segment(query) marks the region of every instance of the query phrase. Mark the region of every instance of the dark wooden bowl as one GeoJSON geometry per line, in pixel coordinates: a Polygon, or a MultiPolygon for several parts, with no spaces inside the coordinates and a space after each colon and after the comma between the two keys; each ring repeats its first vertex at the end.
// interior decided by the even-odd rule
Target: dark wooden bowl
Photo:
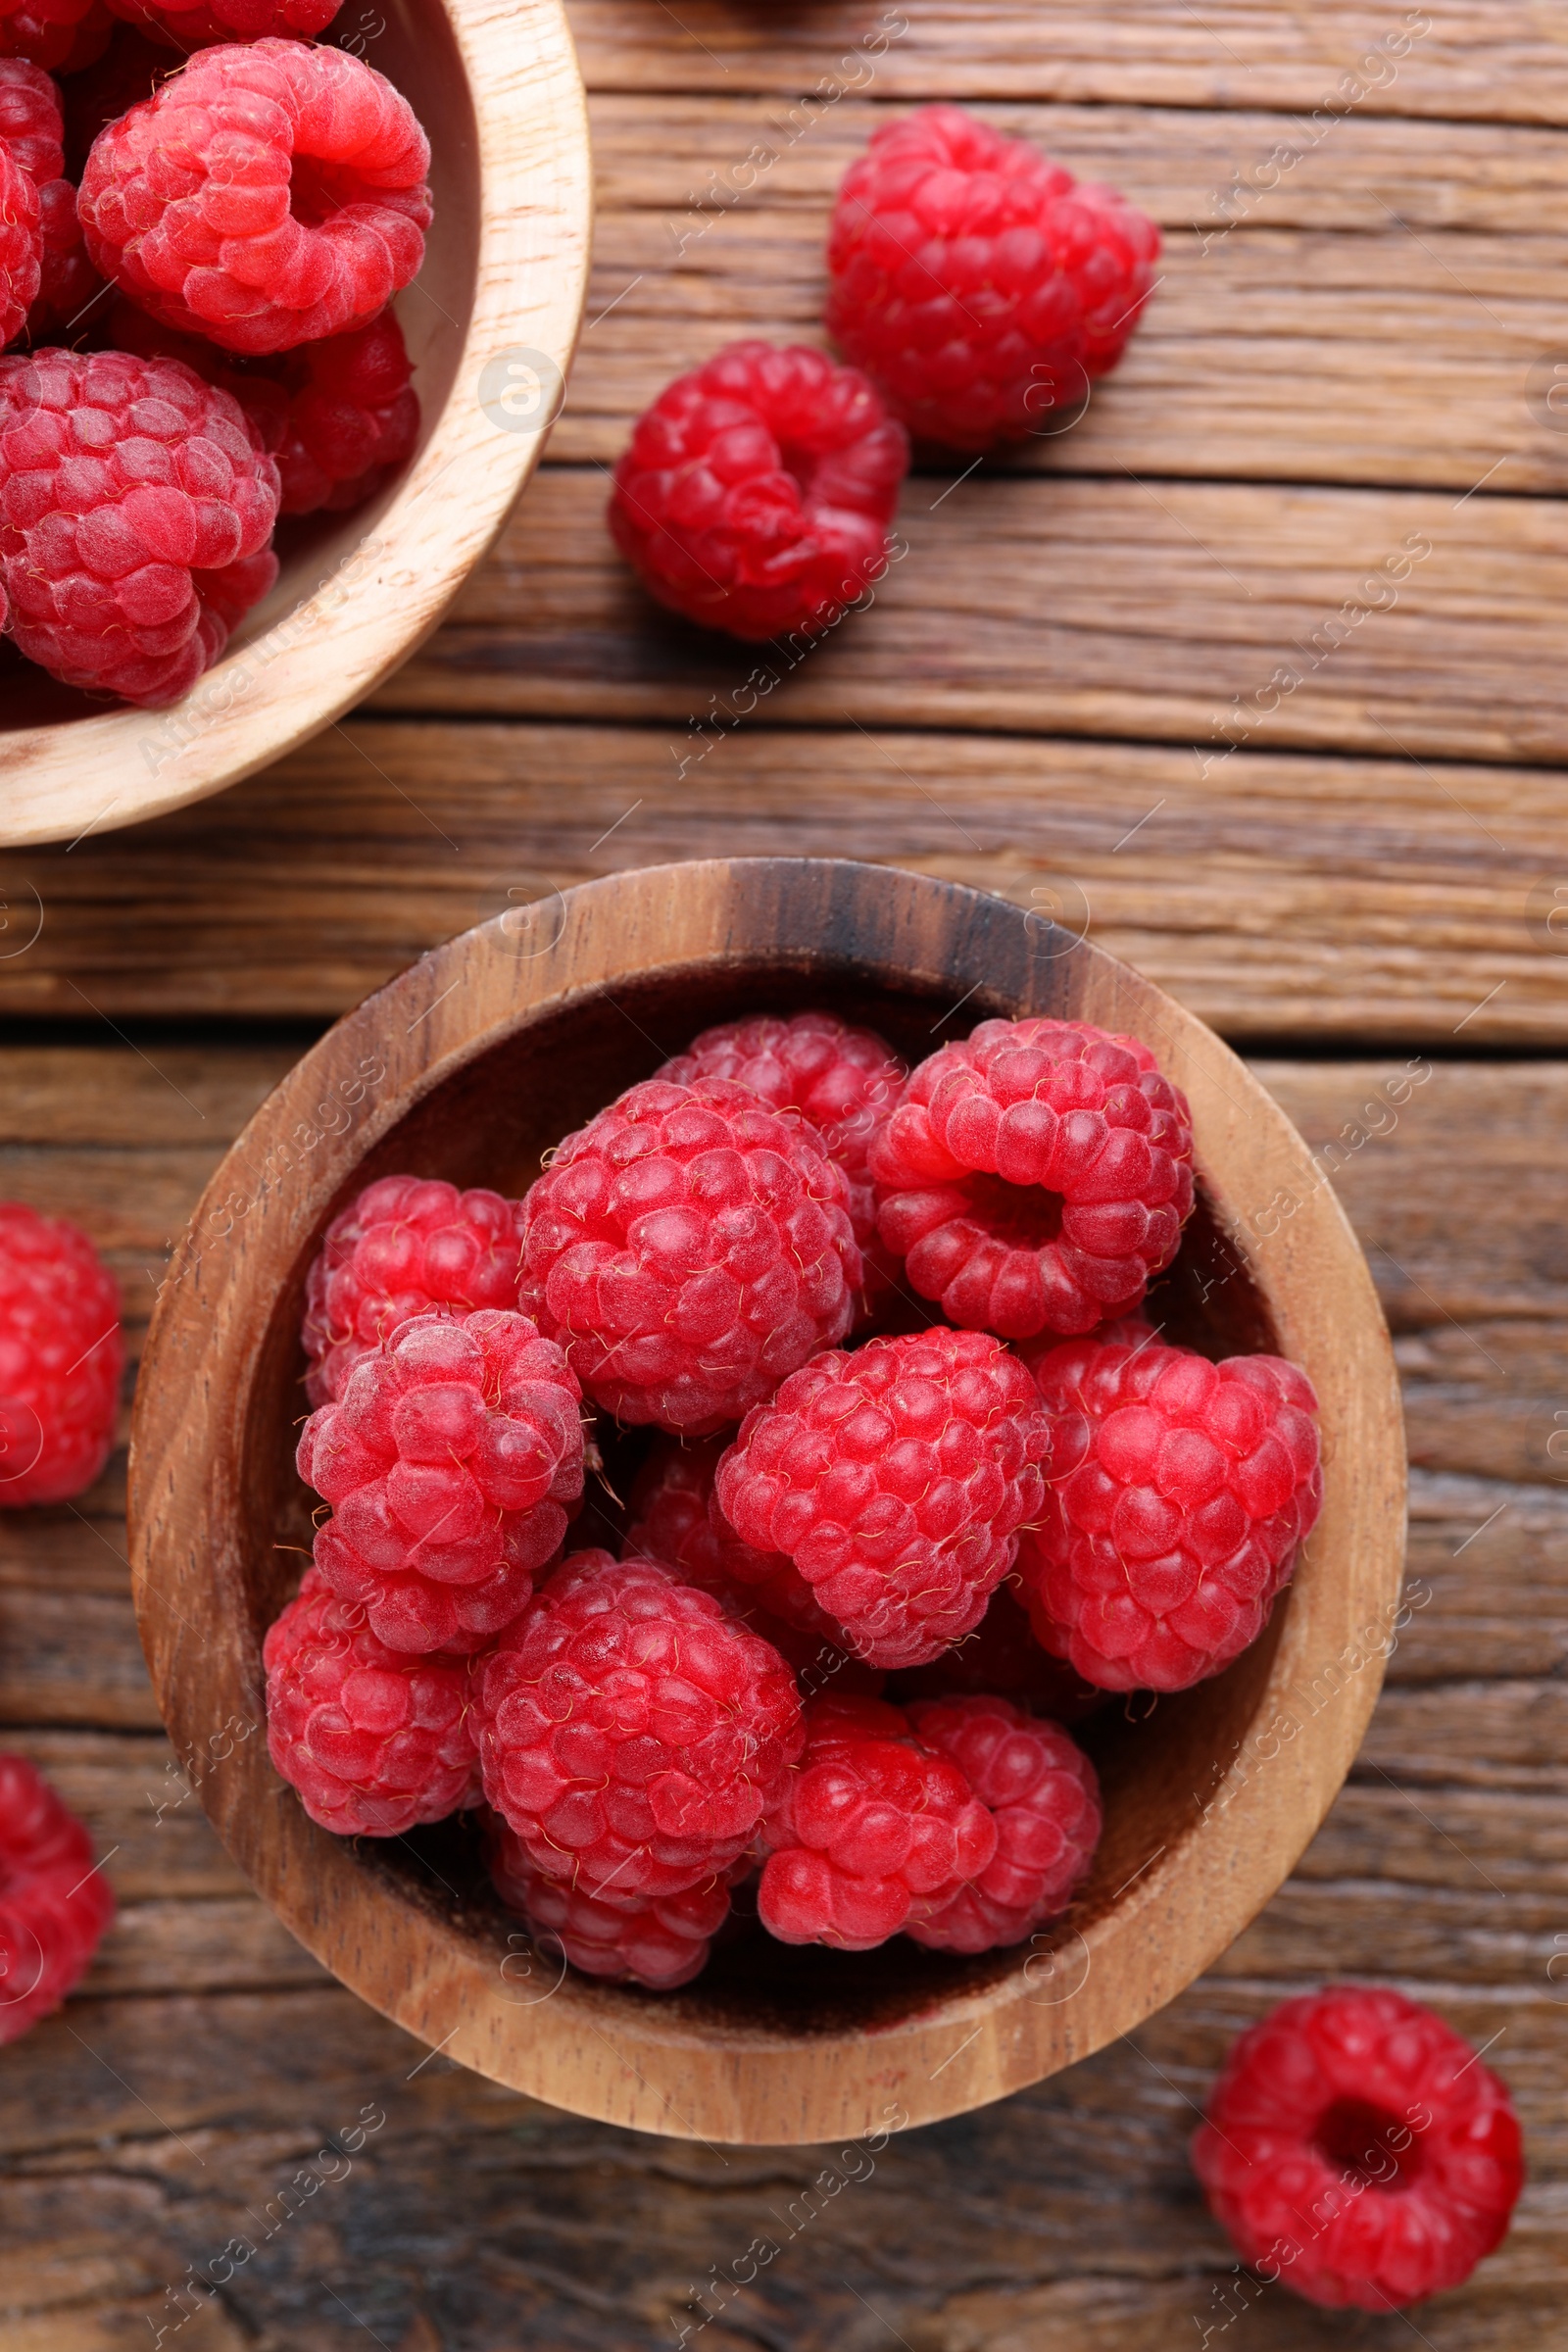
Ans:
{"type": "Polygon", "coordinates": [[[648,2131],[716,2141],[807,2142],[930,2120],[984,2104],[1087,2055],[1171,1999],[1219,1954],[1284,1881],[1338,1791],[1377,1696],[1402,1573],[1404,1447],[1392,1351],[1368,1271],[1334,1195],[1279,1108],[1213,1033],[1127,967],[1052,923],[994,899],[891,868],[782,858],[693,863],[621,874],[497,919],[427,956],[336,1025],[270,1098],[220,1167],[175,1256],[154,1320],[137,1397],[131,1463],[132,1552],[142,1636],[168,1729],[227,1846],[294,1935],[370,2004],[463,2063],[565,2109],[648,2131]],[[716,1017],[823,1004],[881,1028],[914,1058],[987,1015],[1052,1011],[1141,1036],[1193,1102],[1200,1202],[1160,1298],[1163,1318],[1211,1353],[1275,1348],[1306,1368],[1321,1397],[1327,1494],[1321,1521],[1262,1641],[1219,1678],[1157,1705],[1112,1706],[1086,1729],[1104,1783],[1107,1827],[1092,1879],[1066,1924],[1028,1945],[967,1961],[893,1944],[853,1957],[737,1937],[692,1987],[664,1996],[588,1982],[532,1950],[487,1889],[470,1827],[453,1822],[406,1840],[346,1842],[313,1827],[266,1755],[261,1640],[299,1577],[311,1503],[291,1465],[304,1401],[299,1329],[305,1274],[330,1216],[370,1177],[399,1168],[520,1193],[547,1148],[716,1017]]]}

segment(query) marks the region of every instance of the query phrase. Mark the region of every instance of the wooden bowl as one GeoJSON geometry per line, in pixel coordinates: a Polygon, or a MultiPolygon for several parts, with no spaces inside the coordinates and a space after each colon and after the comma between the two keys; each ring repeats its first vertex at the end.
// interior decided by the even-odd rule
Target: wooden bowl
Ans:
{"type": "Polygon", "coordinates": [[[215,1176],[175,1256],[156,1313],[139,1387],[131,1459],[132,1554],[142,1637],[169,1732],[226,1845],[295,1935],[367,2001],[453,2058],[562,2108],[643,2130],[714,2141],[809,2142],[940,2117],[985,2103],[1093,2052],[1179,1993],[1241,1931],[1291,1871],[1342,1784],[1376,1697],[1402,1576],[1404,1447],[1392,1350],[1366,1265],[1333,1194],[1280,1109],[1212,1032],[1134,972],[1067,931],[1001,901],[892,868],[771,858],[625,872],[502,916],[427,956],[336,1025],[264,1104],[215,1176]],[[486,1888],[471,1828],[453,1822],[404,1840],[345,1842],[313,1826],[266,1755],[261,1640],[297,1581],[313,1503],[291,1466],[304,1402],[299,1329],[306,1272],[331,1215],[372,1176],[401,1169],[521,1192],[548,1147],[712,1021],[749,1009],[827,1005],[874,1023],[915,1058],[988,1015],[1053,1011],[1143,1037],[1193,1102],[1200,1202],[1160,1297],[1160,1319],[1211,1352],[1276,1348],[1306,1368],[1321,1397],[1327,1497],[1318,1530],[1262,1641],[1219,1678],[1171,1699],[1111,1707],[1084,1730],[1104,1781],[1107,1825],[1092,1880],[1065,1925],[1029,1945],[965,1961],[900,1940],[862,1957],[737,1939],[693,1986],[663,1996],[588,1982],[534,1952],[486,1888]]]}
{"type": "MultiPolygon", "coordinates": [[[[395,303],[415,366],[423,422],[416,459],[379,497],[348,515],[304,518],[279,525],[280,580],[236,631],[223,658],[178,704],[158,712],[104,706],[51,681],[6,648],[0,658],[0,844],[64,840],[126,825],[222,790],[304,741],[372,689],[423,639],[495,536],[538,459],[569,367],[586,284],[591,194],[584,94],[561,0],[377,0],[359,19],[367,60],[409,94],[431,140],[435,217],[420,276],[395,303]]],[[[337,31],[354,41],[355,11],[345,6],[337,31]]]]}

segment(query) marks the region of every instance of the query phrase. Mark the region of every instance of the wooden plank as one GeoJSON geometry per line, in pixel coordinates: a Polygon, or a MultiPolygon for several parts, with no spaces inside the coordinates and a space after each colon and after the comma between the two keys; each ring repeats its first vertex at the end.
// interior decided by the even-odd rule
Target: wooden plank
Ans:
{"type": "Polygon", "coordinates": [[[1438,0],[1416,12],[1360,0],[1331,0],[1308,11],[1257,5],[1257,0],[1215,0],[1198,15],[1152,0],[1116,0],[1088,14],[1061,0],[899,0],[898,8],[810,6],[780,20],[723,0],[683,0],[679,11],[650,11],[637,0],[570,0],[569,16],[590,88],[622,91],[804,93],[828,76],[863,89],[863,65],[839,61],[902,21],[909,26],[871,59],[878,94],[909,101],[935,97],[1308,110],[1336,102],[1369,112],[1544,123],[1568,120],[1568,61],[1558,26],[1528,0],[1438,0]],[[1393,34],[1428,23],[1393,64],[1363,61],[1393,34]],[[1365,98],[1341,85],[1359,66],[1365,98]]]}
{"type": "MultiPolygon", "coordinates": [[[[847,726],[837,709],[830,729],[778,729],[750,718],[702,734],[675,720],[642,727],[355,721],[214,803],[124,834],[0,859],[0,894],[46,910],[27,952],[0,964],[0,1011],[120,1021],[129,1012],[333,1015],[431,945],[488,915],[622,865],[708,855],[809,852],[891,861],[989,888],[1090,932],[1232,1036],[1380,1037],[1464,1049],[1568,1039],[1565,945],[1546,924],[1568,859],[1561,779],[1538,770],[1237,752],[1202,773],[1191,751],[847,726]]],[[[220,1119],[173,1050],[149,1037],[136,1085],[180,1114],[168,1142],[214,1153],[220,1119]],[[210,1116],[190,1119],[181,1092],[210,1116]]],[[[250,1103],[291,1056],[284,1048],[234,1080],[250,1103]]],[[[679,705],[700,715],[714,685],[679,705]]]]}

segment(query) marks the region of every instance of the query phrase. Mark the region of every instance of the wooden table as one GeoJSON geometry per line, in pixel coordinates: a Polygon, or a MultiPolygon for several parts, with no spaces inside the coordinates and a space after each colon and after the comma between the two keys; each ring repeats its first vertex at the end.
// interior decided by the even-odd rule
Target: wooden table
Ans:
{"type": "Polygon", "coordinates": [[[236,1878],[161,1738],[132,1627],[122,1547],[122,1458],[79,1506],[0,1523],[0,1703],[10,1742],[42,1762],[111,1854],[122,1917],[80,1999],[0,2059],[3,2352],[99,2352],[164,2338],[189,2352],[673,2345],[697,2286],[762,2235],[783,2249],[705,2339],[791,2352],[1133,2352],[1204,2339],[1258,2346],[1568,2347],[1568,831],[1559,767],[1568,749],[1568,389],[1562,216],[1568,185],[1568,28],[1532,0],[1431,0],[1425,10],[1274,0],[575,0],[603,187],[597,267],[581,359],[545,473],[446,627],[371,706],[277,770],[180,818],[3,860],[3,1190],[79,1215],[112,1255],[139,1335],[165,1250],[222,1147],[310,1035],[383,974],[480,915],[617,866],[721,851],[836,851],[957,876],[1086,924],[1239,1042],[1332,1166],[1399,1339],[1414,1466],[1409,1616],[1361,1762],[1301,1869],[1214,1972],[1136,2036],[1031,2094],[864,2154],[694,2148],[575,2123],[431,2059],[324,1978],[236,1878]],[[1124,367],[1075,429],[1005,465],[915,474],[901,517],[911,553],[860,616],[743,712],[752,661],[654,615],[616,564],[600,523],[606,468],[658,385],[738,333],[815,336],[825,210],[839,172],[886,108],[940,94],[972,101],[1154,210],[1168,229],[1164,281],[1124,367]],[[1230,2034],[1286,1992],[1347,1974],[1391,1979],[1435,2001],[1508,2079],[1525,2118],[1533,2175],[1508,2244],[1464,2291],[1404,2320],[1335,2321],[1271,2291],[1246,2308],[1184,2162],[1188,2129],[1230,2034]],[[171,2291],[255,2243],[211,2304],[171,2291]],[[347,2168],[315,2152],[379,2115],[347,2168]]]}

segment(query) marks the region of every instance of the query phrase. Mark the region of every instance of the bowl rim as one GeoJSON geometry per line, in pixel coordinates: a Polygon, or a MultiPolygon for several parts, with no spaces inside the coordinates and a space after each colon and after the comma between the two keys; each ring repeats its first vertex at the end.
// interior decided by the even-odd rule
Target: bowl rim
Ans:
{"type": "Polygon", "coordinates": [[[586,295],[592,194],[586,101],[563,0],[439,0],[456,41],[475,118],[480,215],[474,301],[451,391],[424,446],[379,516],[319,583],[254,641],[233,645],[179,702],[162,710],[122,710],[0,732],[0,845],[19,846],[76,839],[137,823],[220,792],[300,745],[372,690],[420,644],[497,535],[540,458],[569,371],[586,295]],[[502,430],[482,404],[481,371],[515,355],[539,379],[539,416],[502,430]]]}
{"type": "Polygon", "coordinates": [[[822,962],[902,987],[992,988],[1027,1008],[1060,1010],[1091,994],[1102,1026],[1146,1035],[1192,1102],[1200,1181],[1224,1215],[1284,1349],[1310,1373],[1323,1403],[1324,1516],[1258,1655],[1273,1646],[1244,1742],[1216,1774],[1193,1827],[1134,1869],[1102,1915],[1037,1941],[1000,1981],[936,1997],[892,2024],[800,2035],[759,2025],[695,2026],[658,1997],[570,1978],[530,2000],[410,1887],[356,1861],[352,1845],[315,1828],[270,1772],[261,1739],[198,1786],[222,1840],[286,1925],[345,1984],[433,2048],[517,2089],[597,2120],[707,2142],[812,2142],[937,2120],[1017,2090],[1128,2032],[1207,1968],[1280,1886],[1340,1790],[1380,1689],[1403,1581],[1405,1448],[1393,1348],[1364,1257],[1331,1187],[1283,1112],[1230,1049],[1191,1013],[1085,939],[997,898],[898,868],[788,858],[706,861],[625,871],[544,901],[526,954],[508,914],[434,949],[347,1014],[286,1075],[224,1157],[176,1250],[152,1320],[136,1397],[129,1473],[130,1550],[137,1614],[155,1691],[177,1753],[189,1759],[227,1708],[262,1724],[260,1636],[249,1628],[239,1538],[252,1377],[278,1285],[309,1251],[368,1152],[444,1079],[533,1023],[660,975],[822,962]],[[375,1069],[359,1119],[340,1137],[316,1135],[312,1112],[338,1072],[375,1069]],[[267,1174],[291,1135],[307,1162],[294,1176],[267,1174]],[[1248,1203],[1238,1202],[1227,1173],[1245,1157],[1248,1203]]]}

